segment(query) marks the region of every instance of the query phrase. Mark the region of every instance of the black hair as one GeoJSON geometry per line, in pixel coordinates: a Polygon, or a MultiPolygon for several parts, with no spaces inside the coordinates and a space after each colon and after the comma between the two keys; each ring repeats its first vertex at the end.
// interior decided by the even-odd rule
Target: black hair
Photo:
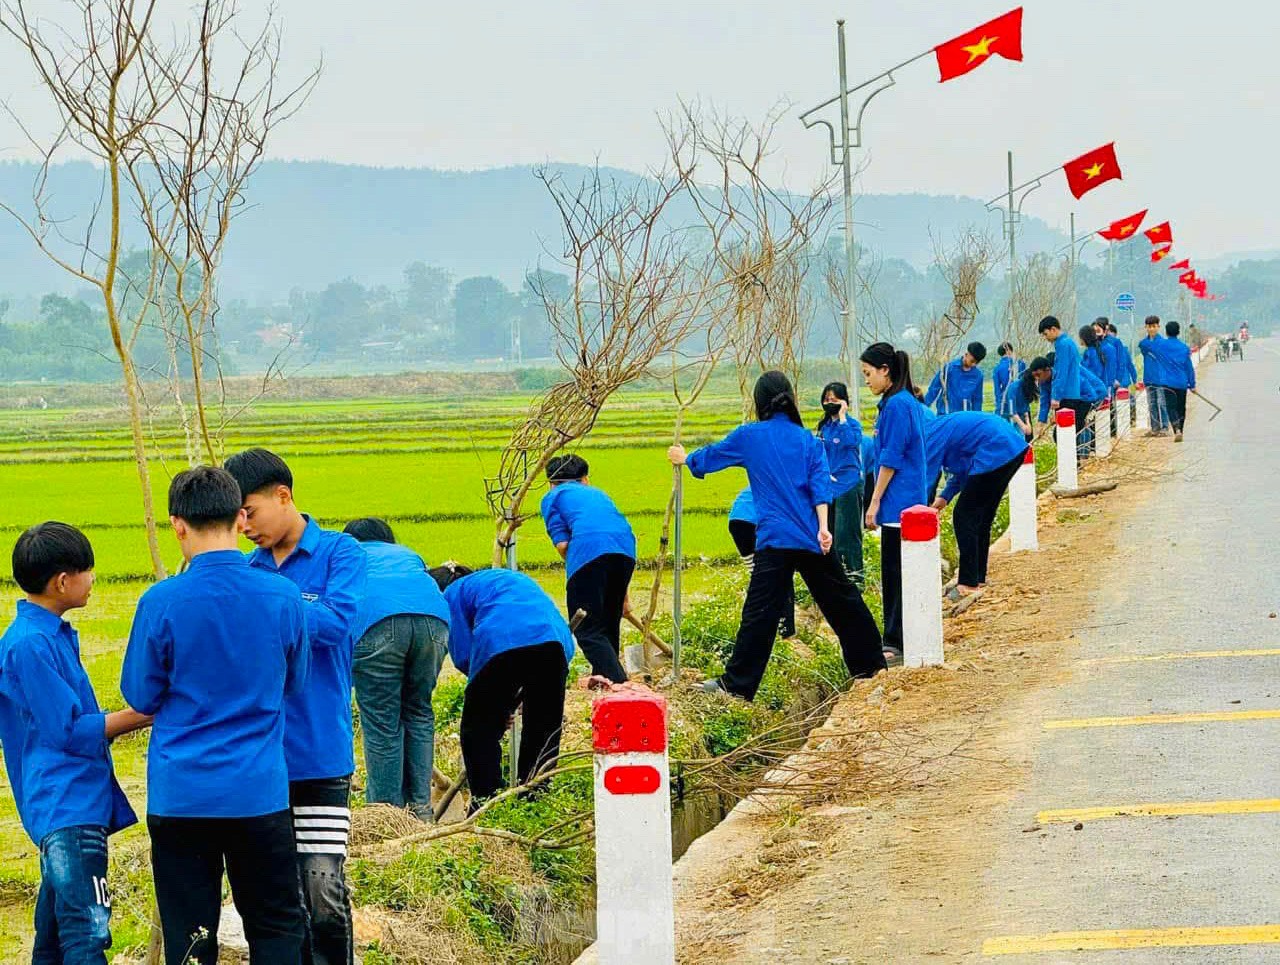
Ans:
{"type": "Polygon", "coordinates": [[[1098,337],[1091,324],[1080,327],[1079,334],[1079,338],[1084,344],[1086,348],[1094,348],[1098,343],[1098,337]]]}
{"type": "Polygon", "coordinates": [[[378,542],[394,544],[396,540],[392,528],[385,520],[375,517],[365,517],[348,522],[344,528],[343,532],[354,537],[359,543],[378,542]]]}
{"type": "Polygon", "coordinates": [[[1014,348],[1011,343],[1006,341],[1006,342],[1001,343],[998,349],[998,355],[1002,357],[1014,353],[1014,348]]]}
{"type": "Polygon", "coordinates": [[[1153,324],[1158,325],[1160,324],[1160,320],[1159,316],[1155,315],[1150,315],[1146,317],[1144,324],[1148,325],[1153,324]]]}
{"type": "MultiPolygon", "coordinates": [[[[1020,390],[1024,399],[1029,402],[1033,401],[1040,395],[1040,388],[1035,379],[1035,369],[1029,367],[1019,378],[1020,390]]],[[[1039,359],[1036,361],[1043,361],[1043,359],[1039,359]]]]}
{"type": "Polygon", "coordinates": [[[1099,325],[1105,329],[1110,325],[1109,317],[1103,316],[1099,316],[1094,321],[1093,325],[1099,325]]]}
{"type": "Polygon", "coordinates": [[[234,455],[225,461],[224,467],[236,480],[244,498],[281,485],[293,490],[293,476],[287,464],[277,455],[265,449],[253,448],[234,455]]]}
{"type": "MultiPolygon", "coordinates": [[[[823,389],[819,396],[820,403],[824,406],[827,395],[831,394],[846,403],[851,403],[847,385],[839,380],[828,383],[823,389]]],[[[823,413],[817,424],[817,431],[835,420],[828,415],[823,408],[823,413]]]]}
{"type": "Polygon", "coordinates": [[[968,344],[966,350],[974,359],[976,363],[980,363],[986,358],[987,350],[983,343],[975,341],[968,344]]]}
{"type": "Polygon", "coordinates": [[[1053,368],[1054,352],[1047,356],[1042,356],[1034,358],[1028,366],[1028,372],[1033,372],[1046,370],[1053,368]]]}
{"type": "Polygon", "coordinates": [[[759,377],[754,387],[753,398],[757,420],[763,422],[778,414],[784,415],[796,425],[802,425],[793,387],[789,379],[783,372],[774,370],[766,372],[759,377]]]}
{"type": "Polygon", "coordinates": [[[1061,329],[1061,324],[1057,318],[1053,316],[1047,316],[1038,323],[1038,333],[1043,334],[1049,330],[1055,328],[1061,329]]]}
{"type": "Polygon", "coordinates": [[[576,481],[585,478],[589,472],[589,466],[586,460],[575,454],[554,456],[546,463],[546,475],[549,481],[554,482],[576,481]]]}
{"type": "Polygon", "coordinates": [[[34,595],[44,593],[50,581],[60,573],[78,574],[94,568],[94,553],[88,538],[78,529],[68,524],[54,521],[48,521],[31,527],[20,535],[13,548],[12,563],[14,581],[27,593],[34,595]]]}
{"type": "Polygon", "coordinates": [[[1107,331],[1112,334],[1118,335],[1118,330],[1116,325],[1109,321],[1106,324],[1107,331]]]}
{"type": "Polygon", "coordinates": [[[448,588],[451,584],[464,577],[473,574],[474,570],[461,564],[449,562],[437,567],[432,568],[427,572],[437,584],[442,591],[448,588]]]}
{"type": "Polygon", "coordinates": [[[171,482],[168,493],[168,514],[183,520],[190,526],[198,530],[219,526],[227,529],[234,525],[240,512],[243,500],[240,488],[234,476],[224,469],[208,466],[198,466],[178,473],[171,482]]]}
{"type": "Polygon", "coordinates": [[[905,389],[913,396],[919,397],[919,393],[912,381],[909,356],[905,351],[895,350],[891,344],[884,342],[870,344],[860,357],[861,361],[875,368],[887,368],[891,382],[890,388],[884,393],[883,399],[887,399],[898,392],[905,389]]]}
{"type": "Polygon", "coordinates": [[[1169,321],[1165,327],[1166,335],[1169,337],[1177,337],[1180,333],[1181,329],[1180,324],[1176,321],[1169,321]]]}

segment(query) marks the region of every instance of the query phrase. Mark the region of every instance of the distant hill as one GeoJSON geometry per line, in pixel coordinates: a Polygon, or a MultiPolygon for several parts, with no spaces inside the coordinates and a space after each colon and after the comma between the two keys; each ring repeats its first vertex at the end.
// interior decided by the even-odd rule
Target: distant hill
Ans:
{"type": "MultiPolygon", "coordinates": [[[[275,299],[295,288],[317,289],[347,276],[367,285],[399,285],[405,265],[416,260],[446,268],[457,277],[490,274],[515,287],[544,253],[544,242],[559,243],[559,225],[552,205],[530,166],[469,172],[361,167],[320,162],[272,162],[262,165],[248,191],[252,206],[234,227],[222,274],[224,296],[275,299]]],[[[855,214],[859,243],[886,258],[901,258],[921,268],[932,259],[930,229],[946,237],[967,224],[985,225],[998,236],[1000,221],[976,199],[919,195],[871,195],[858,198],[855,214]]],[[[45,259],[14,221],[0,214],[0,293],[21,297],[81,288],[45,259]]],[[[50,216],[58,221],[83,217],[101,191],[99,173],[88,163],[72,163],[50,171],[50,216]]],[[[0,200],[21,209],[28,205],[37,169],[32,163],[0,162],[0,200]]],[[[1023,251],[1060,246],[1065,241],[1042,222],[1028,217],[1022,223],[1023,251]]],[[[552,165],[570,182],[580,179],[588,169],[573,165],[552,165]]],[[[83,231],[83,222],[68,221],[66,232],[83,231]]],[[[624,181],[638,176],[624,172],[609,172],[624,181]]]]}

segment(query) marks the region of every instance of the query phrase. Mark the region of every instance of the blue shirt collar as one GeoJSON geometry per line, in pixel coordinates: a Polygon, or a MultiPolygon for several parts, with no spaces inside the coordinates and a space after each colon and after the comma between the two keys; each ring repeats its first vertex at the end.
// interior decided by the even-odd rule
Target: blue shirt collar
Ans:
{"type": "MultiPolygon", "coordinates": [[[[304,553],[309,556],[313,554],[321,539],[321,529],[318,523],[306,513],[301,514],[306,522],[303,534],[294,549],[280,565],[300,552],[304,553]]],[[[272,568],[277,568],[272,550],[267,548],[257,547],[252,552],[250,556],[250,562],[269,563],[272,568]]]]}
{"type": "Polygon", "coordinates": [[[17,605],[17,612],[18,616],[35,625],[38,629],[52,633],[62,632],[64,628],[71,631],[71,625],[55,614],[43,607],[26,600],[18,600],[17,605]]]}

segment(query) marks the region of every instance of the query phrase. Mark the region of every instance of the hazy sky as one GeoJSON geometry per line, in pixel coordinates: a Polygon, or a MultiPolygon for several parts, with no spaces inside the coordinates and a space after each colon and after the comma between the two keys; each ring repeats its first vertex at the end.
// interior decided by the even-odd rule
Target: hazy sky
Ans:
{"type": "MultiPolygon", "coordinates": [[[[662,143],[654,115],[684,97],[703,97],[737,113],[758,117],[781,99],[801,110],[835,93],[835,18],[848,19],[852,83],[1009,10],[1013,0],[523,0],[515,2],[416,0],[277,0],[286,25],[287,61],[295,67],[323,53],[325,73],[307,109],[276,136],[273,155],[368,164],[472,168],[549,160],[592,161],[641,170],[661,161],[662,143]]],[[[1014,149],[1017,174],[1029,178],[1114,139],[1126,180],[1104,186],[1077,204],[1083,231],[1149,206],[1155,222],[1172,218],[1179,255],[1203,256],[1280,246],[1270,216],[1280,209],[1280,178],[1274,174],[1280,140],[1280,83],[1277,70],[1280,6],[1260,0],[1220,0],[1212,5],[1181,0],[1027,0],[1023,64],[994,59],[966,77],[941,86],[931,59],[907,68],[867,112],[867,165],[859,190],[995,196],[1005,184],[1005,151],[1014,149]]],[[[804,186],[824,171],[825,135],[788,118],[780,127],[779,156],[792,186],[804,186]]],[[[36,110],[27,69],[10,46],[0,57],[0,88],[19,111],[36,110]]],[[[1060,174],[1029,199],[1026,211],[1064,227],[1073,202],[1060,174]]],[[[0,125],[0,157],[23,156],[12,127],[0,125]]]]}

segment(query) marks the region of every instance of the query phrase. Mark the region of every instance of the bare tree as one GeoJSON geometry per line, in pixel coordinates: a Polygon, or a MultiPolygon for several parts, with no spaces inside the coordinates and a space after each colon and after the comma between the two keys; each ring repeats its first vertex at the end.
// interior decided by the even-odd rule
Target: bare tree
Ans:
{"type": "Polygon", "coordinates": [[[946,365],[972,328],[979,312],[978,288],[997,262],[998,254],[996,242],[990,235],[970,226],[962,230],[950,246],[934,235],[935,266],[950,289],[951,297],[948,307],[939,317],[929,319],[923,329],[919,354],[924,372],[941,371],[944,394],[946,390],[946,365]]]}
{"type": "MultiPolygon", "coordinates": [[[[860,247],[855,250],[855,286],[858,309],[857,335],[860,344],[865,345],[880,341],[893,341],[894,326],[888,311],[879,298],[876,288],[882,266],[882,260],[860,247]]],[[[822,266],[822,272],[827,302],[837,320],[842,319],[845,313],[847,260],[842,250],[827,248],[822,266]]],[[[848,365],[851,350],[847,337],[848,333],[842,325],[840,359],[848,365]]]]}
{"type": "Polygon", "coordinates": [[[1047,315],[1059,313],[1070,297],[1072,280],[1069,260],[1041,252],[1034,255],[1020,266],[1013,279],[1011,323],[1007,318],[1005,340],[1013,345],[1016,358],[1025,359],[1033,358],[1042,342],[1038,329],[1039,321],[1047,315]]]}

